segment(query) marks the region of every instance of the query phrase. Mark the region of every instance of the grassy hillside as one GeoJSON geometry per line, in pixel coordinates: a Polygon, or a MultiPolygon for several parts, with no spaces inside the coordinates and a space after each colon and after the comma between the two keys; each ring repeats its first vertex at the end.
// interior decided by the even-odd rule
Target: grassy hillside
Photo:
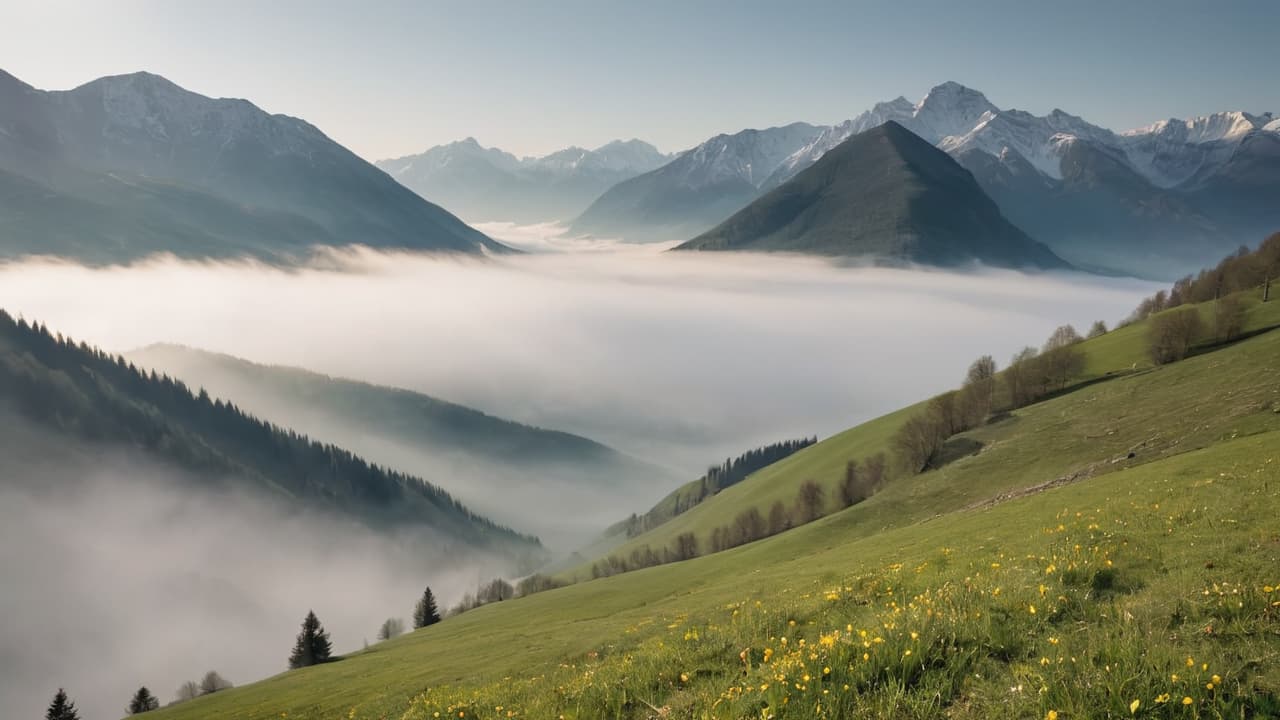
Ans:
{"type": "MultiPolygon", "coordinates": [[[[1146,337],[1149,321],[1143,321],[1087,341],[1080,346],[1086,358],[1084,382],[1117,376],[1109,382],[1089,385],[1071,394],[1071,400],[1043,402],[1013,413],[1009,419],[962,434],[949,443],[970,452],[976,442],[984,452],[912,481],[923,481],[937,476],[942,485],[976,465],[978,482],[960,484],[945,497],[923,499],[913,483],[890,482],[886,489],[854,510],[872,517],[879,527],[913,521],[951,507],[950,503],[978,501],[988,494],[1015,487],[1029,476],[1049,480],[1058,474],[1110,472],[1114,466],[1093,464],[1112,457],[1104,453],[1125,451],[1151,439],[1163,422],[1190,422],[1190,418],[1166,417],[1163,413],[1191,412],[1207,429],[1195,437],[1199,447],[1215,439],[1207,428],[1220,428],[1231,419],[1238,400],[1231,391],[1241,383],[1257,382],[1269,375],[1262,357],[1234,361],[1248,377],[1197,371],[1210,361],[1194,357],[1189,365],[1169,368],[1172,373],[1188,375],[1177,396],[1161,400],[1167,375],[1151,376],[1146,337]],[[880,510],[886,503],[908,508],[906,515],[880,510]],[[1149,414],[1138,415],[1135,408],[1152,403],[1149,414]],[[1136,407],[1133,398],[1143,398],[1136,407]]],[[[813,480],[825,486],[829,504],[848,460],[860,460],[880,451],[889,452],[890,439],[906,419],[923,408],[923,402],[876,419],[836,435],[760,471],[686,513],[627,542],[607,548],[608,553],[625,557],[631,550],[648,545],[654,549],[669,546],[680,533],[693,532],[704,549],[713,529],[730,523],[738,514],[754,506],[765,514],[775,500],[791,505],[802,482],[813,480]]],[[[1261,303],[1258,291],[1244,294],[1248,308],[1246,332],[1280,325],[1280,302],[1261,303]]],[[[1167,428],[1163,434],[1183,443],[1192,441],[1167,428]]],[[[1212,302],[1199,307],[1209,327],[1212,302]]],[[[589,576],[589,567],[579,567],[570,574],[579,578],[589,576]]],[[[1158,438],[1142,452],[1149,455],[1160,442],[1158,438]]]]}
{"type": "MultiPolygon", "coordinates": [[[[160,711],[155,718],[506,717],[625,718],[948,717],[1265,717],[1280,713],[1280,539],[1273,522],[1280,506],[1280,333],[1272,331],[1172,365],[1147,369],[1084,386],[966,434],[983,450],[920,476],[895,481],[864,503],[780,535],[718,554],[597,580],[488,606],[327,665],[292,673],[160,711]]],[[[731,493],[795,484],[882,445],[906,410],[838,436],[774,465],[667,525],[727,503],[731,493]]],[[[1250,317],[1258,325],[1276,311],[1270,306],[1250,317]]]]}

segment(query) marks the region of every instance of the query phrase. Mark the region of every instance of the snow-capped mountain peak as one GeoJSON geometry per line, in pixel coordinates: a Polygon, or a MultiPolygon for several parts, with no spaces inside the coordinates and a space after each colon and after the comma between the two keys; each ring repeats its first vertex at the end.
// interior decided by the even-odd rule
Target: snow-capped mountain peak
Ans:
{"type": "Polygon", "coordinates": [[[758,188],[765,186],[766,182],[790,156],[813,141],[824,129],[804,123],[795,123],[790,125],[759,130],[750,128],[731,135],[725,134],[717,135],[686,153],[672,164],[673,171],[678,175],[683,186],[694,189],[735,180],[744,181],[758,188]]]}
{"type": "Polygon", "coordinates": [[[1170,119],[1118,134],[1116,142],[1134,168],[1160,187],[1173,187],[1211,171],[1229,160],[1242,141],[1253,132],[1265,129],[1273,117],[1270,112],[1260,116],[1238,111],[1230,111],[1186,119],[1170,119]]]}
{"type": "Polygon", "coordinates": [[[965,134],[972,130],[988,113],[999,113],[999,109],[987,99],[984,94],[955,82],[948,81],[935,87],[915,106],[912,119],[908,126],[915,133],[935,144],[948,136],[965,134]]]}

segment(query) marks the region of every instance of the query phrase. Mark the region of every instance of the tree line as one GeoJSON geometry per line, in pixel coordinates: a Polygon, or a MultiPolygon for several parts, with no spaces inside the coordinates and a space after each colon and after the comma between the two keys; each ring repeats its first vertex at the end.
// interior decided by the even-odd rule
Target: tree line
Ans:
{"type": "Polygon", "coordinates": [[[1276,233],[1263,240],[1255,251],[1243,246],[1211,268],[1203,270],[1195,276],[1188,275],[1178,280],[1167,290],[1161,290],[1141,302],[1126,321],[1130,323],[1140,321],[1158,313],[1185,305],[1202,303],[1223,298],[1237,292],[1261,288],[1263,302],[1270,301],[1276,292],[1275,284],[1280,277],[1280,233],[1276,233]]]}
{"type": "MultiPolygon", "coordinates": [[[[199,682],[189,681],[179,687],[171,704],[181,703],[202,696],[232,688],[232,684],[215,671],[210,670],[199,682]]],[[[46,712],[46,720],[80,720],[79,712],[74,703],[63,688],[58,688],[46,712]]],[[[125,708],[126,715],[135,715],[160,709],[160,700],[145,686],[141,686],[131,697],[125,708]]]]}
{"type": "Polygon", "coordinates": [[[1280,232],[1265,239],[1255,251],[1242,247],[1213,268],[1204,270],[1194,277],[1189,275],[1176,281],[1168,290],[1161,290],[1140,302],[1126,322],[1149,320],[1148,351],[1153,363],[1160,365],[1178,361],[1188,356],[1197,343],[1207,341],[1221,343],[1235,340],[1243,334],[1246,309],[1240,293],[1261,288],[1261,302],[1271,301],[1275,292],[1274,286],[1280,275],[1280,232]],[[1215,300],[1208,318],[1195,305],[1215,300]]]}
{"type": "Polygon", "coordinates": [[[541,550],[537,540],[475,514],[446,491],[419,478],[379,466],[337,446],[325,444],[247,414],[232,402],[211,398],[204,389],[194,392],[179,380],[139,368],[121,357],[49,332],[45,325],[14,318],[0,309],[0,401],[7,401],[18,413],[38,423],[89,441],[132,444],[199,476],[260,481],[278,486],[301,502],[354,513],[371,525],[422,524],[425,518],[434,525],[478,545],[520,546],[541,550]]]}
{"type": "Polygon", "coordinates": [[[778,442],[750,450],[734,458],[728,458],[722,464],[710,466],[700,478],[677,489],[644,514],[634,514],[607,530],[605,535],[614,535],[624,531],[628,538],[634,538],[686,512],[715,494],[742,481],[751,474],[816,443],[818,439],[814,436],[778,442]]]}
{"type": "MultiPolygon", "coordinates": [[[[304,619],[287,662],[288,668],[293,670],[325,663],[334,659],[331,638],[314,612],[309,610],[304,619]]],[[[173,704],[183,702],[231,688],[232,684],[215,671],[209,671],[199,682],[189,681],[178,687],[173,704]]],[[[441,622],[441,618],[432,589],[428,586],[416,601],[413,611],[414,630],[441,622]]],[[[64,690],[59,688],[46,712],[46,720],[80,720],[79,712],[64,690]]],[[[160,700],[144,685],[132,695],[126,707],[126,714],[134,715],[160,709],[160,700]]],[[[397,619],[389,619],[380,628],[379,639],[385,640],[403,633],[403,623],[397,619]]]]}

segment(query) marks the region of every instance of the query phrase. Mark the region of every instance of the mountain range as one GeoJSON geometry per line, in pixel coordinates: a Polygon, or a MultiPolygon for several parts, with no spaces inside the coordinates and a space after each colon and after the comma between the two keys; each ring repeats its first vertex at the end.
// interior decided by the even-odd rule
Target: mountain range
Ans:
{"type": "Polygon", "coordinates": [[[176,345],[156,344],[126,354],[127,360],[204,389],[215,397],[236,401],[246,412],[317,439],[344,447],[382,464],[435,480],[442,488],[487,517],[534,532],[549,545],[572,548],[595,533],[619,502],[648,502],[677,478],[671,471],[636,459],[586,437],[519,423],[416,392],[324,375],[298,368],[257,364],[236,357],[176,345]]]}
{"type": "Polygon", "coordinates": [[[621,237],[630,241],[662,241],[691,236],[709,228],[743,207],[758,195],[775,170],[792,155],[811,143],[823,129],[802,122],[790,125],[759,130],[744,130],[732,135],[717,135],[662,167],[618,184],[603,194],[570,224],[570,233],[621,237]]]}
{"type": "Polygon", "coordinates": [[[947,154],[893,120],[848,138],[809,165],[711,230],[677,247],[681,250],[791,251],[812,254],[875,258],[878,262],[911,263],[950,266],[979,262],[990,266],[1041,269],[1065,269],[1071,266],[1009,222],[968,172],[947,154]]]}
{"type": "Polygon", "coordinates": [[[1024,111],[999,109],[980,92],[950,81],[934,88],[917,104],[901,98],[879,104],[846,122],[825,127],[802,124],[716,136],[661,168],[616,185],[571,223],[570,232],[623,237],[634,241],[679,239],[709,230],[753,200],[790,179],[850,137],[892,120],[948,153],[970,171],[1008,219],[1076,266],[1163,278],[1191,271],[1280,225],[1280,121],[1270,114],[1227,112],[1186,120],[1169,120],[1119,134],[1057,109],[1042,117],[1024,111]],[[760,152],[760,148],[787,149],[783,152],[760,152]]]}
{"type": "Polygon", "coordinates": [[[378,161],[377,166],[423,197],[443,205],[471,222],[505,221],[525,224],[569,219],[578,215],[594,200],[613,185],[666,164],[672,158],[641,140],[614,141],[593,150],[571,147],[540,157],[520,158],[496,148],[484,148],[472,137],[464,140],[434,147],[420,154],[378,161]]]}
{"type": "Polygon", "coordinates": [[[304,255],[315,245],[351,245],[473,254],[508,250],[438,206],[422,199],[303,120],[267,113],[245,100],[209,98],[186,90],[161,77],[147,73],[104,77],[68,91],[40,91],[0,70],[0,258],[39,254],[69,257],[92,263],[127,262],[158,253],[204,258],[248,256],[285,261],[304,255]]]}

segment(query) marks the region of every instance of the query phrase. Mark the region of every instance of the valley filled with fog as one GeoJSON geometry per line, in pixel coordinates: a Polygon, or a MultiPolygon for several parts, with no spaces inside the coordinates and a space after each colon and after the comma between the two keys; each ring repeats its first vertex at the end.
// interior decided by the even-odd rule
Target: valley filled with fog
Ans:
{"type": "Polygon", "coordinates": [[[329,255],[309,268],[288,270],[250,263],[193,263],[159,260],[122,267],[92,269],[60,262],[29,261],[0,267],[0,307],[116,353],[159,342],[176,343],[250,359],[415,390],[514,420],[581,434],[643,459],[696,476],[706,465],[760,444],[792,436],[829,434],[957,385],[972,358],[991,353],[1001,364],[1023,345],[1039,345],[1055,327],[1068,321],[1083,331],[1094,320],[1118,321],[1155,287],[1150,282],[1063,273],[1030,275],[1009,271],[954,272],[858,267],[790,256],[663,253],[644,247],[596,253],[528,255],[484,260],[357,252],[329,255]]]}
{"type": "MultiPolygon", "coordinates": [[[[491,259],[450,259],[366,251],[331,253],[304,268],[285,269],[253,263],[191,263],[168,259],[106,269],[35,260],[0,266],[0,307],[116,353],[155,343],[174,343],[427,393],[517,421],[584,435],[671,472],[650,486],[610,495],[605,478],[587,505],[565,504],[567,489],[496,474],[479,492],[474,472],[453,473],[421,452],[392,444],[381,454],[520,530],[572,525],[577,540],[651,503],[674,486],[671,478],[695,479],[707,465],[767,442],[808,435],[824,436],[957,385],[971,359],[989,352],[1002,362],[1026,344],[1039,345],[1058,324],[1120,320],[1152,286],[1135,280],[975,269],[967,272],[859,267],[799,257],[662,253],[654,246],[564,247],[548,229],[510,227],[506,239],[535,253],[491,259]]],[[[359,527],[278,513],[274,507],[231,495],[180,493],[162,479],[168,471],[123,460],[47,468],[48,482],[5,489],[0,520],[25,543],[2,554],[5,577],[39,578],[39,584],[5,596],[7,616],[24,620],[5,629],[4,646],[44,650],[2,660],[6,683],[22,685],[54,671],[95,714],[107,713],[142,678],[166,701],[180,682],[214,668],[238,683],[281,671],[298,621],[313,605],[343,651],[357,648],[387,616],[405,617],[425,581],[449,604],[496,570],[475,557],[459,562],[359,527]]],[[[354,429],[324,426],[322,440],[362,444],[354,429]]],[[[363,451],[376,459],[379,448],[365,437],[363,451]]],[[[34,707],[0,707],[6,715],[34,707]]]]}
{"type": "Polygon", "coordinates": [[[1115,323],[1152,290],[1152,283],[1072,274],[1023,274],[992,269],[969,273],[859,267],[785,256],[661,254],[644,248],[593,254],[528,255],[502,259],[461,260],[356,252],[332,255],[310,268],[286,270],[258,264],[181,263],[170,259],[104,270],[35,260],[0,268],[0,306],[116,353],[162,341],[198,347],[266,364],[281,364],[418,391],[514,420],[580,434],[695,477],[710,462],[783,437],[826,435],[954,386],[975,356],[991,353],[1000,363],[1024,345],[1038,345],[1062,322],[1084,329],[1096,318],[1115,323]]]}
{"type": "Polygon", "coordinates": [[[300,511],[283,502],[227,488],[202,488],[179,472],[136,455],[117,452],[101,453],[23,428],[23,424],[0,412],[5,437],[0,440],[0,522],[11,541],[0,546],[0,573],[23,580],[6,584],[0,609],[9,620],[0,627],[0,718],[36,717],[46,701],[44,686],[52,682],[77,689],[77,702],[87,718],[121,717],[126,697],[142,682],[167,703],[181,684],[215,670],[232,683],[242,684],[284,671],[296,630],[307,610],[314,609],[331,633],[336,652],[349,652],[374,641],[380,622],[389,617],[407,618],[427,583],[450,602],[501,570],[502,563],[479,553],[460,551],[449,539],[418,531],[381,533],[334,515],[300,511]]]}

